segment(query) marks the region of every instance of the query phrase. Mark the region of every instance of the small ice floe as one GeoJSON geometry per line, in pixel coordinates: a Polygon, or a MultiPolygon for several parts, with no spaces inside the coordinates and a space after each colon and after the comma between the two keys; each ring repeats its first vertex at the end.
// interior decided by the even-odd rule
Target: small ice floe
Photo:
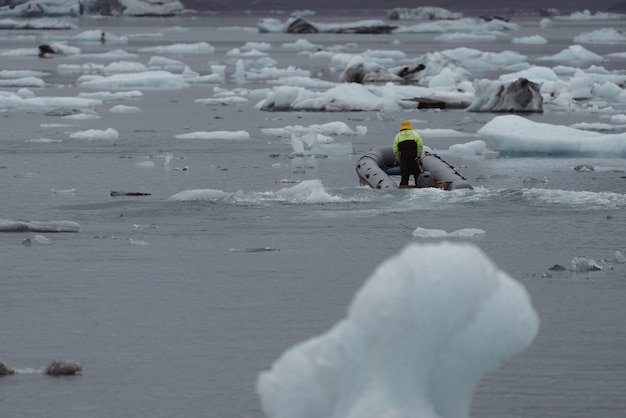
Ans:
{"type": "Polygon", "coordinates": [[[80,232],[80,227],[78,223],[71,221],[30,221],[16,220],[0,219],[0,232],[80,232]]]}
{"type": "Polygon", "coordinates": [[[160,227],[156,224],[134,224],[133,227],[135,230],[152,229],[157,229],[160,227]]]}
{"type": "Polygon", "coordinates": [[[294,150],[294,155],[304,156],[305,155],[322,155],[326,156],[331,155],[351,155],[355,153],[353,146],[350,142],[338,143],[334,143],[334,139],[330,137],[312,131],[305,135],[300,137],[294,134],[292,135],[291,142],[292,147],[294,150]]]}
{"type": "Polygon", "coordinates": [[[551,180],[545,176],[542,180],[538,180],[538,179],[531,177],[527,176],[522,179],[522,182],[524,186],[524,187],[529,188],[538,187],[542,185],[548,184],[551,180]]]}
{"type": "Polygon", "coordinates": [[[53,241],[41,235],[36,235],[32,238],[27,238],[22,241],[22,245],[26,246],[30,246],[32,244],[42,244],[44,245],[53,243],[51,242],[53,241]]]}
{"type": "Polygon", "coordinates": [[[143,246],[148,246],[149,244],[148,242],[141,240],[137,240],[130,238],[129,237],[129,241],[130,245],[143,246]]]}
{"type": "Polygon", "coordinates": [[[90,129],[83,131],[78,131],[71,134],[70,135],[71,138],[93,140],[114,140],[119,138],[119,134],[118,131],[112,128],[107,128],[106,130],[102,130],[90,129]]]}
{"type": "Polygon", "coordinates": [[[456,237],[463,238],[476,236],[485,234],[485,231],[481,229],[474,229],[470,228],[462,229],[449,233],[444,230],[436,229],[427,229],[419,227],[412,232],[413,236],[421,238],[449,238],[456,237]]]}
{"type": "Polygon", "coordinates": [[[602,260],[598,261],[584,257],[576,257],[572,260],[571,265],[572,271],[577,272],[582,272],[599,271],[608,270],[612,268],[609,266],[602,260]]]}
{"type": "Polygon", "coordinates": [[[63,142],[62,140],[47,138],[35,138],[33,139],[25,140],[25,142],[34,143],[59,143],[63,142]]]}
{"type": "Polygon", "coordinates": [[[265,247],[253,247],[251,248],[240,248],[242,249],[234,248],[229,248],[230,253],[231,252],[244,252],[248,253],[257,252],[266,252],[281,251],[277,248],[265,247]]]}
{"type": "Polygon", "coordinates": [[[109,109],[109,112],[114,113],[137,113],[142,111],[139,107],[135,106],[120,105],[116,105],[109,109]]]}
{"type": "Polygon", "coordinates": [[[540,45],[547,44],[548,42],[545,38],[539,35],[531,35],[533,36],[516,37],[512,38],[512,43],[515,44],[536,45],[540,45]]]}
{"type": "Polygon", "coordinates": [[[51,376],[66,376],[80,374],[82,370],[82,368],[78,363],[74,362],[55,360],[46,366],[43,370],[43,374],[51,376]]]}
{"type": "Polygon", "coordinates": [[[184,134],[180,134],[175,136],[176,138],[181,139],[189,139],[212,140],[246,140],[250,139],[250,134],[244,130],[238,131],[223,131],[201,132],[195,132],[184,134]]]}
{"type": "Polygon", "coordinates": [[[449,152],[453,154],[462,155],[481,155],[494,152],[487,149],[485,141],[480,140],[477,140],[462,144],[454,144],[449,147],[449,152]]]}

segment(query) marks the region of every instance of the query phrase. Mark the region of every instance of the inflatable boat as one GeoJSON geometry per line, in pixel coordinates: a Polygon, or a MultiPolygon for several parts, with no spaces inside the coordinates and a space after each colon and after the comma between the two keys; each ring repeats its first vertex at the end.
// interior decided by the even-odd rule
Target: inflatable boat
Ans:
{"type": "MultiPolygon", "coordinates": [[[[399,188],[400,168],[396,163],[392,147],[378,147],[370,150],[357,161],[356,170],[361,185],[367,185],[376,189],[399,188]]],[[[424,152],[421,162],[422,172],[418,177],[417,188],[434,187],[446,190],[467,189],[473,189],[472,185],[451,165],[435,154],[424,152]]],[[[411,184],[414,179],[411,177],[411,184]]]]}

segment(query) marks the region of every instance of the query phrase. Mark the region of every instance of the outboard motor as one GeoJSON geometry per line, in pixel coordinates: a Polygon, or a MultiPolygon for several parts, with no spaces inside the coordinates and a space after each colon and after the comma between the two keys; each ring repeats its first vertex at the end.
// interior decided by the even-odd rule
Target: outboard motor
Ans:
{"type": "Polygon", "coordinates": [[[434,179],[432,175],[429,171],[422,171],[418,176],[417,183],[417,187],[420,188],[434,187],[435,183],[434,179]]]}

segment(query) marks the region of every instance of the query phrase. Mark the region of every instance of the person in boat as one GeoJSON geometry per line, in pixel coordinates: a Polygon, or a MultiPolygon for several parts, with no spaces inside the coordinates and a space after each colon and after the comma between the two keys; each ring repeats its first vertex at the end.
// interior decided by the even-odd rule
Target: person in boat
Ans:
{"type": "Polygon", "coordinates": [[[417,188],[418,177],[421,171],[420,166],[423,149],[423,141],[420,135],[414,131],[409,121],[403,120],[401,123],[400,129],[393,142],[393,152],[396,160],[400,165],[400,171],[401,179],[400,186],[408,186],[410,176],[414,175],[415,184],[417,188]]]}

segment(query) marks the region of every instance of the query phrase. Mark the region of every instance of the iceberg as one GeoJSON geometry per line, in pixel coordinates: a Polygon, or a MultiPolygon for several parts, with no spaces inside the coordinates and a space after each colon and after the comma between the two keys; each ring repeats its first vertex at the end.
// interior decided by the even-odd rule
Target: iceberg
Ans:
{"type": "Polygon", "coordinates": [[[410,244],[394,257],[382,263],[355,296],[345,317],[327,332],[291,347],[267,370],[259,375],[256,386],[265,414],[272,418],[340,418],[391,417],[451,418],[468,417],[475,386],[484,375],[495,370],[502,362],[525,349],[537,335],[539,319],[523,286],[494,265],[479,248],[471,244],[443,242],[431,245],[410,244]]]}

